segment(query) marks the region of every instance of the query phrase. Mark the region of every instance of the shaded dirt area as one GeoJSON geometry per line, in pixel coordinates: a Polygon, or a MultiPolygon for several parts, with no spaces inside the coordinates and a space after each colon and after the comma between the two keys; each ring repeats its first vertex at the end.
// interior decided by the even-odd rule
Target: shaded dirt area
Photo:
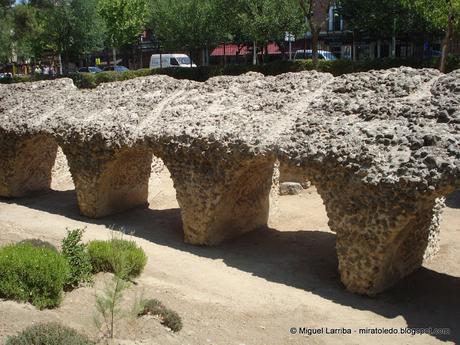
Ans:
{"type": "MultiPolygon", "coordinates": [[[[441,252],[437,257],[389,291],[372,299],[351,294],[345,291],[339,280],[335,250],[335,235],[327,227],[327,217],[321,199],[313,187],[297,196],[284,196],[279,198],[279,210],[270,220],[270,229],[253,232],[219,246],[210,248],[192,246],[183,243],[180,214],[171,180],[167,172],[150,180],[150,207],[96,220],[90,220],[79,215],[73,185],[65,167],[59,166],[54,169],[53,184],[54,191],[45,195],[11,200],[0,199],[0,245],[32,237],[44,239],[58,245],[67,228],[86,227],[85,240],[111,238],[111,227],[134,233],[133,238],[148,252],[149,260],[145,271],[126,295],[125,307],[129,308],[138,296],[159,299],[183,317],[184,329],[176,334],[169,331],[153,318],[127,319],[118,322],[116,330],[117,344],[187,344],[194,345],[213,344],[217,345],[340,344],[413,344],[460,343],[460,195],[456,193],[448,198],[441,229],[441,252]],[[423,327],[447,327],[451,329],[451,335],[393,335],[379,336],[358,334],[359,328],[423,327]],[[290,333],[290,327],[331,328],[352,328],[352,335],[328,334],[308,336],[290,333]]],[[[60,321],[96,338],[98,333],[93,321],[94,297],[103,287],[110,275],[99,274],[94,287],[85,287],[66,294],[62,306],[54,310],[39,311],[30,305],[0,300],[0,341],[31,324],[44,321],[60,321]]]]}

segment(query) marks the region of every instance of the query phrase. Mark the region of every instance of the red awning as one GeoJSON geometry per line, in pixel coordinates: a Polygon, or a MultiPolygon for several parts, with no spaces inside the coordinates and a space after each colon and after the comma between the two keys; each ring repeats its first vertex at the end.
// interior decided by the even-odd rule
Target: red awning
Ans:
{"type": "MultiPolygon", "coordinates": [[[[250,53],[249,48],[243,45],[239,46],[235,44],[230,43],[225,45],[225,49],[224,48],[224,44],[221,44],[212,51],[211,56],[236,56],[238,51],[238,55],[246,55],[250,53]],[[224,50],[226,51],[224,55],[224,50]]],[[[269,43],[267,46],[268,54],[271,55],[277,54],[281,54],[279,47],[276,43],[269,43]]],[[[259,51],[259,52],[260,55],[263,52],[259,51]]]]}
{"type": "Polygon", "coordinates": [[[225,49],[224,48],[224,44],[221,44],[212,51],[211,56],[225,56],[223,55],[230,56],[236,56],[238,51],[238,55],[245,55],[249,54],[247,46],[242,45],[238,47],[238,45],[234,44],[225,44],[225,49]],[[225,54],[224,53],[225,50],[225,54]]]}
{"type": "Polygon", "coordinates": [[[268,54],[271,55],[277,54],[281,54],[281,52],[278,45],[275,43],[269,43],[267,46],[268,54]]]}

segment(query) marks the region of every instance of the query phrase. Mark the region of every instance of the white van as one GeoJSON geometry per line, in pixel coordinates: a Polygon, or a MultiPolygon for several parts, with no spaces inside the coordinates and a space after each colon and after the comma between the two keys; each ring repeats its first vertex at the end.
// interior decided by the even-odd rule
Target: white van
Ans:
{"type": "Polygon", "coordinates": [[[183,68],[198,67],[191,60],[189,56],[185,54],[152,54],[150,61],[150,66],[149,64],[150,69],[164,68],[173,67],[183,68]]]}
{"type": "MultiPolygon", "coordinates": [[[[318,59],[322,60],[333,61],[337,60],[337,57],[331,52],[330,51],[318,50],[318,59]]],[[[312,50],[297,50],[294,57],[295,60],[304,59],[312,59],[312,50]]]]}

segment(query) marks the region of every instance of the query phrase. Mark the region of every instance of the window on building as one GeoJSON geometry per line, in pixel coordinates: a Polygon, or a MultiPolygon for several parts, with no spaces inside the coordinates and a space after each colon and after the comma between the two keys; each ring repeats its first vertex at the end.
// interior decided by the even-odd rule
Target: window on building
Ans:
{"type": "Polygon", "coordinates": [[[329,11],[328,26],[329,31],[342,31],[343,29],[343,19],[337,7],[338,6],[331,6],[329,11]]]}

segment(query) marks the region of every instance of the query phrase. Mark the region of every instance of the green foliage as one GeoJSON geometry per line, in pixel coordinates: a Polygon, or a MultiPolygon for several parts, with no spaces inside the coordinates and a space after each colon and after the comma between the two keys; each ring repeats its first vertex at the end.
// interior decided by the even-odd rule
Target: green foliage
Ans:
{"type": "Polygon", "coordinates": [[[96,296],[96,312],[94,319],[97,328],[103,332],[108,338],[113,338],[116,319],[123,315],[123,311],[120,306],[122,301],[124,292],[130,285],[130,283],[125,281],[121,278],[120,274],[116,274],[110,282],[106,284],[103,293],[96,296]]]}
{"type": "Polygon", "coordinates": [[[62,254],[69,264],[70,272],[69,276],[66,282],[66,288],[72,288],[76,287],[81,283],[87,283],[92,282],[92,271],[91,260],[87,250],[87,246],[82,241],[84,230],[80,229],[74,229],[76,230],[67,231],[67,236],[62,241],[62,254]]]}
{"type": "Polygon", "coordinates": [[[14,8],[13,12],[14,26],[14,33],[15,49],[19,58],[27,59],[32,58],[39,58],[43,52],[46,44],[44,34],[46,18],[43,17],[43,13],[41,13],[40,9],[30,4],[17,4],[14,8]]]}
{"type": "Polygon", "coordinates": [[[231,41],[238,42],[257,41],[261,43],[269,41],[283,41],[285,30],[298,34],[305,31],[305,22],[296,0],[237,0],[233,1],[211,0],[184,0],[180,1],[162,0],[151,0],[151,24],[157,36],[168,49],[189,49],[210,47],[222,41],[231,41]]]}
{"type": "Polygon", "coordinates": [[[72,58],[76,59],[82,54],[88,53],[101,48],[105,34],[102,21],[95,10],[98,0],[44,0],[40,1],[30,1],[16,4],[13,8],[14,33],[15,49],[19,57],[26,59],[33,58],[40,59],[43,53],[50,51],[57,55],[61,54],[65,65],[72,58]]]}
{"type": "Polygon", "coordinates": [[[143,308],[139,314],[139,315],[153,315],[158,317],[161,319],[161,323],[172,330],[172,331],[177,332],[181,330],[183,326],[181,318],[178,313],[165,307],[159,300],[155,299],[150,299],[143,302],[143,308]]]}
{"type": "Polygon", "coordinates": [[[417,33],[422,35],[426,28],[427,24],[423,16],[420,16],[417,12],[407,8],[401,0],[383,0],[379,1],[367,0],[340,0],[341,11],[349,29],[359,32],[364,31],[372,36],[376,38],[388,38],[392,37],[394,29],[397,36],[411,34],[411,38],[417,33]]]}
{"type": "Polygon", "coordinates": [[[74,0],[70,1],[64,0],[56,0],[53,5],[42,10],[42,14],[44,29],[43,43],[48,48],[59,54],[63,54],[64,64],[66,64],[71,56],[77,57],[81,54],[95,50],[102,47],[103,29],[102,22],[97,15],[95,8],[97,4],[97,0],[74,0]]]}
{"type": "Polygon", "coordinates": [[[147,257],[143,249],[137,246],[135,242],[122,239],[112,239],[107,241],[91,241],[88,245],[88,250],[93,268],[93,272],[112,272],[124,279],[129,279],[139,276],[143,270],[147,261],[147,257]]]}
{"type": "MultiPolygon", "coordinates": [[[[74,82],[79,88],[94,88],[102,82],[112,82],[144,76],[160,74],[165,75],[179,79],[185,79],[197,81],[205,81],[212,77],[224,75],[240,75],[252,71],[262,73],[265,75],[277,75],[290,72],[298,72],[315,69],[311,60],[298,60],[296,61],[277,61],[270,63],[256,66],[248,65],[204,66],[196,68],[172,68],[156,69],[152,70],[146,69],[121,73],[107,72],[95,74],[83,73],[73,76],[74,82]]],[[[368,60],[359,61],[339,60],[333,61],[319,60],[317,70],[323,72],[328,72],[336,76],[351,73],[368,71],[374,69],[384,69],[405,66],[416,68],[437,68],[439,65],[437,58],[429,59],[389,59],[368,60]]],[[[450,57],[448,61],[447,73],[460,68],[460,58],[456,57],[450,57]]]]}
{"type": "Polygon", "coordinates": [[[284,40],[285,31],[298,35],[303,34],[306,30],[304,17],[301,11],[297,0],[236,0],[235,5],[236,11],[234,25],[231,30],[239,32],[252,41],[261,42],[284,40]]]}
{"type": "Polygon", "coordinates": [[[0,21],[0,63],[9,61],[11,57],[12,53],[12,36],[13,24],[11,10],[6,7],[0,6],[0,18],[2,18],[0,21]]]}
{"type": "Polygon", "coordinates": [[[96,272],[103,271],[109,271],[114,273],[113,279],[108,283],[106,283],[103,293],[96,296],[96,313],[94,317],[95,323],[99,330],[103,332],[106,337],[113,338],[116,319],[125,316],[120,306],[122,301],[124,292],[131,284],[124,279],[139,275],[145,265],[147,259],[142,249],[136,246],[135,242],[113,238],[109,241],[94,241],[90,242],[89,247],[90,254],[93,261],[93,266],[96,272]]]}
{"type": "Polygon", "coordinates": [[[52,250],[56,252],[58,252],[58,251],[54,245],[46,241],[45,241],[38,239],[26,239],[21,241],[20,240],[19,244],[29,244],[35,247],[39,248],[43,248],[52,250]]]}
{"type": "Polygon", "coordinates": [[[17,300],[23,302],[30,302],[37,307],[41,309],[46,308],[50,308],[58,306],[61,300],[62,290],[64,284],[69,274],[69,268],[66,260],[58,253],[52,249],[44,248],[38,248],[28,243],[10,245],[0,248],[0,296],[4,298],[17,300]]]}
{"type": "Polygon", "coordinates": [[[447,26],[449,13],[452,5],[452,9],[457,28],[460,22],[459,18],[460,14],[460,0],[399,0],[407,9],[416,13],[426,21],[430,27],[432,31],[437,31],[444,30],[447,26]]]}
{"type": "Polygon", "coordinates": [[[106,26],[109,43],[111,47],[119,48],[125,45],[136,42],[137,38],[144,28],[147,20],[147,0],[99,0],[97,6],[97,11],[102,18],[106,26]]]}
{"type": "Polygon", "coordinates": [[[207,0],[185,0],[181,1],[161,0],[151,0],[151,26],[155,28],[155,33],[166,47],[172,49],[197,48],[204,47],[224,39],[228,36],[227,28],[219,16],[224,13],[219,11],[219,4],[227,1],[207,0]]]}
{"type": "Polygon", "coordinates": [[[85,336],[78,333],[72,329],[57,323],[46,323],[34,325],[25,329],[16,335],[8,338],[6,341],[5,345],[80,345],[95,345],[95,343],[85,336]]]}
{"type": "MultiPolygon", "coordinates": [[[[198,81],[205,81],[212,77],[224,75],[240,75],[252,71],[262,73],[265,75],[277,75],[290,72],[297,72],[315,69],[311,60],[298,60],[296,61],[277,61],[270,63],[256,66],[248,65],[204,66],[196,68],[182,68],[146,69],[135,70],[126,72],[104,72],[95,74],[89,73],[76,73],[70,76],[78,88],[96,88],[100,83],[107,82],[114,82],[152,75],[167,75],[179,79],[184,79],[198,81]]],[[[317,70],[323,72],[328,72],[336,76],[344,74],[368,71],[374,69],[384,69],[405,66],[416,68],[438,68],[439,64],[439,58],[425,59],[392,59],[388,58],[386,59],[381,59],[357,61],[342,60],[330,61],[320,60],[317,70]]],[[[43,76],[36,77],[24,76],[16,76],[11,79],[3,80],[0,83],[28,82],[33,81],[47,79],[43,76]]],[[[460,57],[450,56],[448,60],[446,72],[450,72],[460,68],[460,57]]]]}

